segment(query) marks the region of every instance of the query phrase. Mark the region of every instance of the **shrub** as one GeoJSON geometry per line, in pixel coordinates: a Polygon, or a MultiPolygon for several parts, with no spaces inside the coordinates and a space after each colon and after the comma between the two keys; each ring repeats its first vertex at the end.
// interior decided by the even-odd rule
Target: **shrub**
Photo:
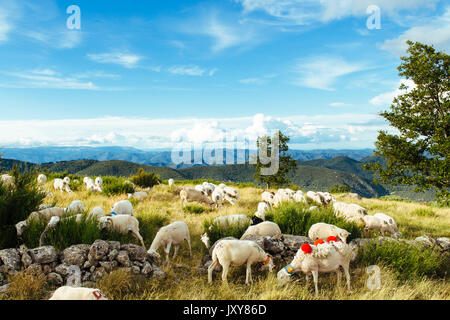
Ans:
{"type": "Polygon", "coordinates": [[[349,186],[343,185],[335,185],[328,191],[331,193],[347,193],[351,192],[351,188],[349,186]]]}
{"type": "Polygon", "coordinates": [[[15,300],[37,300],[42,299],[45,294],[46,290],[46,276],[41,272],[21,271],[14,275],[9,276],[8,280],[11,284],[6,293],[6,299],[15,300]]]}
{"type": "Polygon", "coordinates": [[[344,229],[351,233],[347,240],[348,242],[356,238],[360,238],[362,233],[362,228],[353,222],[349,222],[335,215],[332,208],[325,208],[321,207],[316,210],[309,211],[307,206],[292,202],[286,202],[276,208],[273,208],[266,212],[266,220],[276,222],[284,234],[291,234],[295,235],[308,236],[308,231],[313,224],[321,222],[331,224],[344,229]]]}
{"type": "Polygon", "coordinates": [[[145,172],[143,168],[139,168],[137,174],[131,178],[131,181],[135,184],[141,187],[146,188],[150,187],[150,188],[162,182],[159,176],[153,172],[145,172]]]}
{"type": "Polygon", "coordinates": [[[227,225],[223,227],[221,225],[213,223],[211,219],[208,219],[203,222],[205,232],[206,232],[210,240],[210,244],[213,245],[216,241],[225,237],[234,237],[240,239],[247,229],[249,224],[244,223],[240,223],[236,225],[227,225]],[[211,231],[210,229],[211,226],[211,231]]]}
{"type": "Polygon", "coordinates": [[[15,178],[15,188],[11,189],[1,184],[0,185],[0,249],[15,247],[18,245],[18,241],[15,226],[15,224],[26,219],[30,213],[37,210],[45,197],[45,193],[39,190],[36,181],[37,174],[35,171],[27,170],[21,173],[20,173],[16,166],[10,174],[15,178]]]}
{"type": "Polygon", "coordinates": [[[421,246],[413,246],[409,244],[390,241],[385,241],[382,245],[376,241],[371,241],[364,247],[359,249],[358,260],[368,265],[384,264],[392,268],[399,279],[403,280],[413,278],[419,278],[424,276],[437,277],[446,277],[449,272],[449,256],[442,254],[432,249],[421,246]]]}
{"type": "Polygon", "coordinates": [[[106,196],[110,196],[122,194],[133,193],[135,192],[135,189],[133,185],[123,179],[116,179],[114,180],[103,184],[103,192],[106,196]]]}

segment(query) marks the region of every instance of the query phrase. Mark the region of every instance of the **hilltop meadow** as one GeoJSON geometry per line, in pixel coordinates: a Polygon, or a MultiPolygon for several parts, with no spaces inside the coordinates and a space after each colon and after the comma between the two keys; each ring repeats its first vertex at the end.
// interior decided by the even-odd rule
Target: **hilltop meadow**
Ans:
{"type": "MultiPolygon", "coordinates": [[[[260,272],[257,267],[253,267],[254,284],[250,286],[245,286],[245,266],[233,267],[229,275],[229,286],[222,285],[221,274],[215,272],[213,285],[207,284],[207,274],[198,272],[207,249],[200,240],[205,223],[218,216],[233,214],[242,214],[253,215],[261,198],[262,189],[249,184],[228,184],[238,188],[241,198],[234,207],[226,203],[221,209],[214,209],[196,204],[190,204],[187,209],[182,209],[178,193],[182,186],[194,186],[198,181],[176,181],[174,189],[169,189],[166,181],[150,190],[147,198],[141,201],[132,200],[135,214],[139,221],[146,248],[148,249],[158,228],[175,221],[185,221],[189,227],[192,245],[192,257],[190,257],[186,242],[182,244],[179,255],[168,264],[160,267],[168,276],[164,279],[147,279],[134,276],[122,270],[117,270],[105,276],[94,285],[99,288],[111,299],[149,299],[154,300],[193,299],[243,300],[288,299],[445,299],[450,299],[450,284],[448,280],[449,261],[431,252],[420,256],[425,249],[417,249],[402,253],[394,248],[389,252],[366,252],[363,259],[358,259],[350,265],[351,283],[351,293],[347,292],[344,282],[336,288],[336,274],[319,274],[319,298],[314,297],[314,288],[312,280],[307,284],[303,275],[298,276],[294,282],[282,287],[277,284],[276,272],[285,265],[277,265],[275,271],[271,275],[266,271],[260,272]],[[370,291],[365,283],[368,279],[367,267],[375,262],[381,268],[381,289],[370,291]],[[424,266],[431,264],[431,268],[425,269],[424,266]]],[[[434,237],[450,237],[450,207],[436,207],[421,203],[364,198],[360,200],[348,199],[335,194],[338,200],[351,203],[356,203],[366,208],[370,214],[382,212],[394,217],[402,233],[402,238],[413,239],[418,236],[427,235],[434,237]]],[[[88,214],[94,207],[101,206],[107,213],[115,202],[128,198],[126,194],[109,195],[87,192],[81,182],[73,193],[54,191],[51,179],[43,188],[53,193],[52,197],[47,197],[43,202],[66,208],[73,200],[82,200],[88,214]]],[[[1,299],[47,299],[54,289],[45,285],[41,277],[28,275],[22,272],[10,278],[11,286],[1,299]]],[[[130,238],[121,241],[128,241],[138,244],[130,238]]],[[[106,182],[113,178],[105,178],[106,182]]],[[[164,256],[161,248],[159,253],[164,256]]]]}

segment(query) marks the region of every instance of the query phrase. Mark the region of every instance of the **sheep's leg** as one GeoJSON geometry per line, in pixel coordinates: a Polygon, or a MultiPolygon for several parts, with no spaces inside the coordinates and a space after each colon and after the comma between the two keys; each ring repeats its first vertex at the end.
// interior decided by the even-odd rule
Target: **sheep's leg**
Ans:
{"type": "Polygon", "coordinates": [[[317,298],[318,295],[318,272],[319,271],[315,270],[311,272],[313,276],[315,288],[315,294],[317,298]]]}
{"type": "Polygon", "coordinates": [[[337,280],[337,284],[338,288],[340,286],[341,276],[341,272],[339,268],[336,270],[337,280]]]}
{"type": "Polygon", "coordinates": [[[222,265],[223,268],[222,277],[223,282],[228,285],[227,278],[228,273],[230,264],[229,263],[227,264],[222,265]]]}
{"type": "Polygon", "coordinates": [[[180,245],[179,244],[175,244],[177,245],[174,245],[174,253],[173,258],[175,258],[177,256],[180,245]]]}
{"type": "Polygon", "coordinates": [[[251,269],[251,263],[249,262],[247,262],[246,277],[246,284],[249,285],[249,281],[251,284],[253,281],[252,282],[251,269]]]}
{"type": "Polygon", "coordinates": [[[166,254],[166,261],[168,264],[169,260],[169,255],[171,246],[171,242],[169,242],[164,250],[166,254]]]}
{"type": "Polygon", "coordinates": [[[138,233],[136,233],[132,231],[132,235],[139,241],[144,249],[146,249],[142,236],[138,233]]]}
{"type": "Polygon", "coordinates": [[[189,238],[186,239],[186,240],[188,244],[190,256],[192,256],[191,243],[189,238]]]}
{"type": "Polygon", "coordinates": [[[347,288],[349,292],[351,292],[350,285],[350,279],[349,268],[349,264],[348,264],[344,266],[343,267],[347,282],[347,288]]]}

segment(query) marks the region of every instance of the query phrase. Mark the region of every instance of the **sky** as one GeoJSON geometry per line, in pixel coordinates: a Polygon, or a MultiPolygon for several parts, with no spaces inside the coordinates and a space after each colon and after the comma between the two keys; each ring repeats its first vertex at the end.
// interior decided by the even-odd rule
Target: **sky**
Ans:
{"type": "Polygon", "coordinates": [[[150,1],[0,0],[0,147],[61,146],[126,146],[144,149],[172,148],[182,143],[198,143],[250,139],[279,130],[290,136],[290,147],[296,149],[350,149],[373,148],[379,129],[391,130],[378,114],[388,108],[401,83],[406,81],[398,76],[400,57],[406,54],[406,40],[421,41],[447,52],[450,46],[450,3],[440,0],[234,0],[202,1],[180,0],[150,1]],[[80,20],[73,10],[66,10],[75,4],[80,10],[80,20]],[[375,7],[379,9],[379,20],[373,20],[375,7]],[[80,21],[79,30],[69,23],[80,21]]]}

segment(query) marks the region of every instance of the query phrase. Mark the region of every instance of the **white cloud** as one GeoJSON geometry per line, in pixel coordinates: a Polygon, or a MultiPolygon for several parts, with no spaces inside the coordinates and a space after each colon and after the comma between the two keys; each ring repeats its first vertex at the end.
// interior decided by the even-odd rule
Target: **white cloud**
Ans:
{"type": "Polygon", "coordinates": [[[219,70],[215,68],[210,70],[204,69],[196,65],[179,65],[177,66],[172,66],[168,68],[168,72],[172,74],[180,75],[197,76],[202,76],[205,74],[209,74],[207,75],[212,76],[219,70]]]}
{"type": "Polygon", "coordinates": [[[353,105],[351,104],[340,102],[334,102],[329,104],[331,105],[329,106],[334,107],[349,107],[353,105]]]}
{"type": "Polygon", "coordinates": [[[243,84],[253,84],[260,85],[265,83],[266,81],[264,79],[258,78],[248,78],[244,79],[240,79],[239,82],[243,84]]]}
{"type": "Polygon", "coordinates": [[[334,90],[333,86],[338,78],[349,74],[367,69],[367,67],[360,63],[352,62],[348,62],[339,57],[325,56],[318,56],[303,60],[298,60],[297,64],[294,67],[293,71],[298,74],[298,77],[294,84],[311,88],[326,90],[334,90]]]}
{"type": "Polygon", "coordinates": [[[370,103],[375,106],[388,106],[392,103],[394,98],[399,96],[400,95],[405,93],[404,89],[403,91],[398,88],[403,84],[408,87],[409,90],[413,89],[416,87],[415,83],[411,80],[407,80],[403,79],[401,80],[400,80],[396,89],[395,90],[380,94],[376,96],[370,100],[370,103]]]}
{"type": "Polygon", "coordinates": [[[406,43],[407,40],[433,45],[438,49],[450,50],[450,6],[442,16],[434,19],[428,23],[423,25],[413,27],[409,29],[396,38],[387,40],[379,47],[382,49],[388,51],[398,56],[406,54],[406,50],[408,46],[406,43]]]}
{"type": "Polygon", "coordinates": [[[106,63],[117,64],[127,68],[133,68],[137,67],[138,63],[144,58],[134,54],[129,53],[113,52],[114,53],[91,54],[86,55],[92,60],[99,63],[106,63]]]}

